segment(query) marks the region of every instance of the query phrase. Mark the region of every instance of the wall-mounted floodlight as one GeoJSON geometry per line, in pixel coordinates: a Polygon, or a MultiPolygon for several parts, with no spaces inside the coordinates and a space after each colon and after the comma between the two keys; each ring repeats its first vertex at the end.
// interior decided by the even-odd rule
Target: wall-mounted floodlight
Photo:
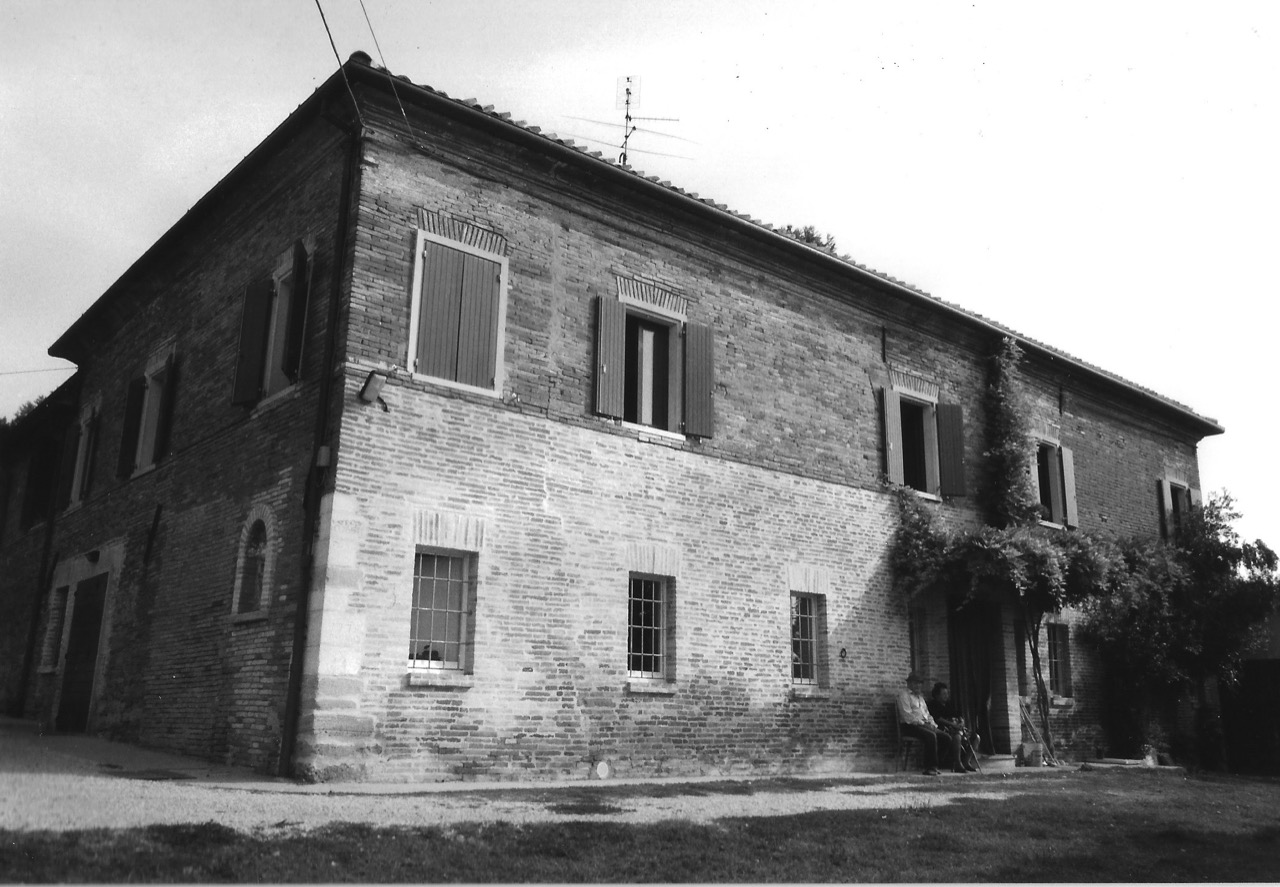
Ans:
{"type": "Polygon", "coordinates": [[[358,394],[360,401],[367,403],[373,403],[380,400],[380,395],[386,382],[387,376],[376,371],[370,371],[358,394]]]}

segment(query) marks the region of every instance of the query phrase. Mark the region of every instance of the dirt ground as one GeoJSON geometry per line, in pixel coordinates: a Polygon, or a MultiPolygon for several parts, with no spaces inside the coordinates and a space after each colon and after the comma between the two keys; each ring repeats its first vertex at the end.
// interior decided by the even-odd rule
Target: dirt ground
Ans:
{"type": "Polygon", "coordinates": [[[0,718],[0,829],[58,831],[214,821],[242,831],[311,829],[333,822],[359,822],[375,826],[585,820],[640,823],[676,819],[703,823],[727,816],[773,816],[825,810],[921,808],[948,804],[961,793],[973,799],[975,781],[983,781],[979,797],[1006,798],[1010,788],[998,773],[925,777],[920,775],[827,777],[779,786],[775,779],[723,790],[726,779],[598,781],[535,785],[459,783],[425,785],[349,784],[306,785],[85,736],[39,734],[31,722],[0,718]],[[662,785],[662,792],[636,790],[662,785]]]}

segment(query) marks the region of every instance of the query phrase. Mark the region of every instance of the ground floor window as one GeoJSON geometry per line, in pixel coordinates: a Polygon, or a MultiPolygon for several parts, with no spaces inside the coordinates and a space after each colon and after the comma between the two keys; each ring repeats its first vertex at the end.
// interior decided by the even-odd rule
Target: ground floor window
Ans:
{"type": "Polygon", "coordinates": [[[792,680],[795,684],[821,685],[825,658],[825,603],[822,595],[792,592],[791,598],[792,680]]]}
{"type": "Polygon", "coordinates": [[[432,551],[420,551],[416,554],[410,630],[409,664],[411,668],[451,669],[470,672],[472,664],[474,597],[475,556],[461,553],[432,551]]]}
{"type": "Polygon", "coordinates": [[[673,625],[674,608],[671,579],[659,577],[633,575],[629,582],[628,633],[628,675],[632,677],[657,678],[669,678],[672,652],[669,635],[673,625]]]}
{"type": "Polygon", "coordinates": [[[1050,693],[1056,697],[1068,697],[1072,696],[1069,642],[1069,626],[1062,624],[1049,624],[1047,628],[1048,644],[1048,657],[1050,677],[1050,693]]]}

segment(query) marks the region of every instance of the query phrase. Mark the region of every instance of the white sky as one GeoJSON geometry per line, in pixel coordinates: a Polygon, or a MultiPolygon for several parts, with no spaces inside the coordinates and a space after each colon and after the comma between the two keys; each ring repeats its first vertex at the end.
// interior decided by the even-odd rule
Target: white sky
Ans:
{"type": "MultiPolygon", "coordinates": [[[[646,125],[688,141],[636,134],[631,165],[772,224],[817,225],[854,259],[1184,403],[1228,429],[1200,447],[1204,489],[1230,489],[1243,513],[1241,534],[1280,547],[1280,473],[1272,464],[1275,277],[1271,270],[1280,233],[1280,3],[803,2],[799,0],[364,0],[389,68],[460,98],[474,97],[551,132],[602,140],[591,145],[615,156],[614,130],[576,118],[622,122],[614,97],[619,75],[641,77],[640,115],[680,119],[646,125]]],[[[313,0],[0,0],[0,416],[57,386],[69,372],[16,373],[62,366],[46,349],[126,268],[335,69],[337,65],[313,0]]],[[[358,0],[321,0],[341,58],[362,48],[380,61],[358,0]]]]}

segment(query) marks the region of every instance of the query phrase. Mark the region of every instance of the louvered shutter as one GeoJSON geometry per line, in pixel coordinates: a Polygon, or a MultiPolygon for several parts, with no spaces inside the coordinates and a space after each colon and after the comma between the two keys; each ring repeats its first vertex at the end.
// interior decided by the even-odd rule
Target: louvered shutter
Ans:
{"type": "Polygon", "coordinates": [[[162,398],[159,408],[153,461],[158,462],[170,453],[171,430],[176,399],[179,372],[177,356],[172,354],[168,357],[163,376],[162,398]]]}
{"type": "Polygon", "coordinates": [[[901,403],[899,393],[889,388],[883,388],[882,396],[886,476],[891,484],[903,485],[905,481],[902,452],[901,403]]]}
{"type": "Polygon", "coordinates": [[[146,377],[138,377],[129,383],[124,414],[123,431],[117,469],[118,478],[126,478],[132,474],[136,465],[136,453],[140,429],[143,405],[146,389],[146,377]]]}
{"type": "Polygon", "coordinates": [[[1157,484],[1160,513],[1160,534],[1163,539],[1169,539],[1171,535],[1172,495],[1170,484],[1163,479],[1158,479],[1157,484]]]}
{"type": "Polygon", "coordinates": [[[1065,511],[1063,491],[1063,477],[1060,447],[1050,445],[1047,449],[1048,457],[1048,474],[1050,486],[1050,495],[1051,521],[1055,523],[1065,523],[1065,511]]]}
{"type": "Polygon", "coordinates": [[[944,496],[966,496],[966,489],[964,467],[964,444],[963,411],[961,405],[941,403],[937,405],[940,493],[944,496]]]}
{"type": "Polygon", "coordinates": [[[464,271],[464,253],[428,240],[425,250],[416,359],[416,373],[453,381],[457,381],[459,335],[464,271]]]}
{"type": "Polygon", "coordinates": [[[685,326],[684,400],[684,433],[701,437],[713,437],[714,431],[714,331],[709,325],[689,323],[685,326]]]}
{"type": "Polygon", "coordinates": [[[311,265],[307,253],[301,241],[295,243],[293,250],[292,289],[288,317],[288,329],[284,357],[282,365],[284,373],[290,382],[297,382],[300,377],[309,300],[311,265]]]}
{"type": "Polygon", "coordinates": [[[597,297],[596,413],[621,420],[624,413],[625,389],[625,340],[626,312],[623,303],[613,299],[597,297]]]}
{"type": "Polygon", "coordinates": [[[501,275],[501,267],[498,263],[468,254],[463,254],[463,261],[456,382],[490,389],[494,387],[497,350],[498,346],[497,337],[501,275]]]}
{"type": "Polygon", "coordinates": [[[251,283],[246,288],[243,306],[239,353],[232,400],[233,404],[253,404],[261,397],[263,374],[272,299],[274,287],[273,281],[268,278],[251,283]]]}
{"type": "Polygon", "coordinates": [[[58,483],[55,502],[55,508],[60,511],[68,507],[71,502],[76,464],[81,434],[80,424],[76,423],[69,430],[63,442],[58,473],[58,483]]]}
{"type": "Polygon", "coordinates": [[[95,412],[88,423],[86,431],[87,438],[84,447],[84,457],[78,495],[81,500],[87,498],[92,488],[96,458],[96,452],[101,420],[99,415],[95,412]]]}
{"type": "Polygon", "coordinates": [[[1077,527],[1079,523],[1075,484],[1074,462],[1072,450],[1066,447],[1062,447],[1060,452],[1062,463],[1063,489],[1065,506],[1065,524],[1070,527],[1077,527]]]}

